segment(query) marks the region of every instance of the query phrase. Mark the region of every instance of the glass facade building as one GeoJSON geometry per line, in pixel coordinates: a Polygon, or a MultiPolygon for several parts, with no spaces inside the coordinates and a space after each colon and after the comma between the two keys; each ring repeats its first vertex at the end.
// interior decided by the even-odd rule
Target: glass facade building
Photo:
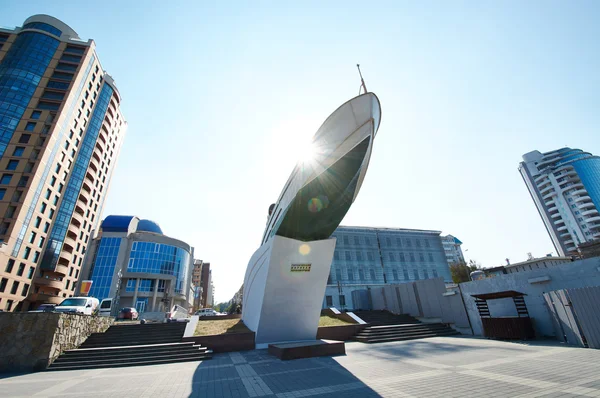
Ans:
{"type": "Polygon", "coordinates": [[[165,236],[157,224],[149,220],[143,220],[133,216],[108,216],[101,225],[99,235],[91,243],[89,253],[84,262],[83,278],[92,281],[90,295],[99,299],[112,298],[119,304],[115,307],[136,307],[140,312],[161,310],[176,304],[187,308],[193,268],[193,248],[181,241],[165,236]]]}
{"type": "Polygon", "coordinates": [[[403,283],[418,280],[442,277],[446,283],[452,281],[448,264],[440,236],[440,231],[385,228],[352,227],[340,226],[332,235],[337,241],[323,305],[324,309],[333,306],[345,309],[352,309],[352,292],[356,290],[365,290],[372,286],[403,283]]]}
{"type": "Polygon", "coordinates": [[[43,303],[60,303],[64,298],[73,296],[89,242],[101,219],[103,205],[126,129],[127,124],[120,110],[121,97],[111,76],[104,71],[98,57],[93,40],[82,41],[75,31],[63,22],[48,15],[34,15],[26,20],[22,27],[0,30],[0,282],[7,286],[0,290],[0,309],[6,311],[29,310],[43,303]],[[18,269],[28,269],[26,273],[19,273],[18,269]]]}
{"type": "Polygon", "coordinates": [[[519,170],[549,234],[559,256],[575,255],[579,244],[600,238],[600,158],[579,149],[562,148],[557,150],[545,153],[534,151],[523,155],[523,160],[520,164],[519,170]]]}

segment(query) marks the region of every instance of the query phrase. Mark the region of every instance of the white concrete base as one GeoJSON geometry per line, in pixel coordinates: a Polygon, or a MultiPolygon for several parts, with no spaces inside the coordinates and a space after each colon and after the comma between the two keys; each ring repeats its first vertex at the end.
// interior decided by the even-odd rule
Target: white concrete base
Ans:
{"type": "Polygon", "coordinates": [[[335,239],[305,242],[278,236],[275,236],[254,253],[247,268],[244,283],[244,295],[242,319],[247,327],[256,333],[255,344],[259,347],[273,343],[310,340],[315,340],[317,331],[324,294],[336,243],[335,239]]]}

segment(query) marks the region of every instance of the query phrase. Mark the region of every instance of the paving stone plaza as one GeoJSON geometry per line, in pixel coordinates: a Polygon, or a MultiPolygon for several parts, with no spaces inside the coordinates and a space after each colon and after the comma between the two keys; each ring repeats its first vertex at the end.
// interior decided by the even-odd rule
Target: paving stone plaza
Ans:
{"type": "Polygon", "coordinates": [[[565,347],[554,342],[514,343],[462,337],[437,337],[428,339],[378,344],[346,343],[347,355],[331,358],[326,357],[288,361],[281,361],[270,356],[263,350],[215,355],[212,360],[140,367],[34,373],[25,375],[2,375],[0,382],[0,396],[6,397],[274,397],[286,398],[299,397],[369,397],[373,396],[408,397],[600,397],[600,350],[565,347]]]}

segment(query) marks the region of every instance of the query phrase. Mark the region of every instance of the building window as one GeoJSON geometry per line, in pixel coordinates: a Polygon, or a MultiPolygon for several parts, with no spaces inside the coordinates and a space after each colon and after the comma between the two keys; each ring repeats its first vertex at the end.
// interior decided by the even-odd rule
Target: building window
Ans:
{"type": "Polygon", "coordinates": [[[22,156],[24,152],[25,148],[26,147],[16,147],[13,152],[13,156],[18,157],[22,156]]]}
{"type": "Polygon", "coordinates": [[[425,240],[424,243],[425,243],[425,247],[428,248],[430,247],[430,243],[429,240],[425,240]]]}
{"type": "Polygon", "coordinates": [[[359,275],[359,280],[364,281],[365,279],[364,270],[361,268],[360,267],[358,271],[359,275]]]}
{"type": "Polygon", "coordinates": [[[371,268],[369,271],[370,273],[370,278],[372,281],[376,280],[375,270],[371,268]]]}
{"type": "Polygon", "coordinates": [[[0,293],[3,293],[5,291],[8,280],[7,278],[2,278],[2,280],[0,282],[0,293]]]}
{"type": "Polygon", "coordinates": [[[50,209],[48,217],[51,219],[52,219],[55,212],[55,209],[50,209]]]}
{"type": "Polygon", "coordinates": [[[34,275],[35,269],[34,267],[30,267],[29,269],[27,278],[30,279],[32,279],[33,275],[34,275]]]}
{"type": "Polygon", "coordinates": [[[16,170],[18,166],[19,162],[18,160],[9,160],[9,161],[6,167],[6,170],[16,170]]]}
{"type": "Polygon", "coordinates": [[[44,202],[43,201],[40,208],[40,212],[43,214],[44,214],[47,207],[47,204],[44,202]]]}
{"type": "Polygon", "coordinates": [[[336,251],[334,253],[334,260],[339,260],[339,253],[340,252],[336,251]]]}
{"type": "Polygon", "coordinates": [[[367,257],[368,261],[374,261],[374,257],[372,252],[367,252],[367,257]]]}
{"type": "Polygon", "coordinates": [[[338,269],[340,268],[336,269],[336,281],[341,281],[342,279],[342,274],[340,269],[338,269]]]}
{"type": "Polygon", "coordinates": [[[358,261],[362,261],[362,253],[358,251],[356,253],[356,260],[358,261]]]}
{"type": "Polygon", "coordinates": [[[347,272],[349,282],[350,281],[354,281],[354,269],[350,268],[349,268],[347,272]]]}
{"type": "Polygon", "coordinates": [[[29,179],[30,178],[26,176],[22,176],[19,180],[17,186],[21,187],[25,187],[27,184],[29,179]]]}
{"type": "Polygon", "coordinates": [[[30,247],[26,247],[24,251],[23,258],[23,259],[27,260],[29,257],[31,250],[31,248],[30,247]]]}
{"type": "Polygon", "coordinates": [[[425,261],[423,253],[419,253],[419,258],[420,262],[424,262],[425,261]]]}
{"type": "Polygon", "coordinates": [[[406,245],[407,247],[411,247],[412,245],[412,243],[410,239],[406,239],[406,245]]]}
{"type": "Polygon", "coordinates": [[[389,255],[389,260],[391,261],[395,261],[395,258],[394,253],[390,252],[389,255]]]}
{"type": "Polygon", "coordinates": [[[401,238],[397,237],[396,240],[396,244],[398,247],[402,247],[402,243],[401,238]]]}
{"type": "Polygon", "coordinates": [[[11,174],[3,174],[0,180],[0,184],[4,185],[8,185],[9,184],[11,180],[13,175],[11,174]]]}
{"type": "Polygon", "coordinates": [[[36,239],[36,234],[35,232],[31,232],[30,234],[29,241],[30,244],[34,243],[35,237],[36,239]]]}
{"type": "Polygon", "coordinates": [[[399,280],[398,273],[399,272],[395,269],[392,270],[393,278],[395,280],[399,280]]]}
{"type": "Polygon", "coordinates": [[[345,257],[346,261],[350,261],[352,260],[351,256],[351,252],[350,251],[346,251],[345,253],[345,257]]]}
{"type": "Polygon", "coordinates": [[[39,239],[38,246],[40,248],[42,248],[45,241],[45,238],[44,237],[40,237],[39,239]]]}
{"type": "Polygon", "coordinates": [[[355,245],[359,245],[360,243],[360,238],[358,236],[354,236],[354,243],[355,245]]]}
{"type": "Polygon", "coordinates": [[[326,296],[326,306],[329,307],[333,307],[333,303],[332,296],[326,296]]]}
{"type": "Polygon", "coordinates": [[[11,310],[13,302],[13,300],[7,300],[5,308],[5,311],[9,312],[11,310]]]}
{"type": "Polygon", "coordinates": [[[157,291],[160,292],[165,292],[165,287],[166,281],[164,280],[159,280],[158,282],[158,286],[157,291]]]}
{"type": "Polygon", "coordinates": [[[49,229],[50,224],[48,223],[50,222],[46,222],[44,226],[44,233],[47,233],[49,229]]]}
{"type": "Polygon", "coordinates": [[[29,284],[24,284],[23,288],[22,289],[21,295],[24,297],[26,296],[30,286],[29,284]]]}
{"type": "Polygon", "coordinates": [[[29,122],[26,124],[25,131],[34,131],[36,124],[35,122],[29,122]]]}
{"type": "Polygon", "coordinates": [[[345,246],[348,246],[349,244],[349,240],[348,236],[343,236],[343,242],[345,246]]]}
{"type": "Polygon", "coordinates": [[[392,240],[388,237],[385,238],[386,246],[388,246],[388,247],[392,245],[391,241],[392,240]]]}
{"type": "Polygon", "coordinates": [[[416,247],[420,248],[421,246],[421,241],[420,239],[416,239],[416,247]]]}
{"type": "Polygon", "coordinates": [[[419,280],[420,278],[419,279],[419,274],[417,269],[414,269],[413,272],[414,278],[415,280],[419,280]]]}
{"type": "Polygon", "coordinates": [[[432,253],[428,253],[428,257],[430,262],[433,262],[434,260],[433,255],[432,253]]]}
{"type": "Polygon", "coordinates": [[[1,188],[0,191],[0,200],[4,200],[3,199],[6,193],[6,189],[5,188],[1,188]]]}
{"type": "Polygon", "coordinates": [[[126,292],[134,292],[135,290],[136,279],[128,279],[126,286],[126,292]]]}
{"type": "Polygon", "coordinates": [[[17,292],[19,286],[19,282],[18,281],[14,281],[11,289],[11,294],[15,295],[17,292]]]}
{"type": "Polygon", "coordinates": [[[30,118],[36,120],[38,120],[39,119],[41,115],[41,111],[33,111],[30,118]]]}
{"type": "Polygon", "coordinates": [[[404,253],[400,252],[402,253],[399,253],[399,258],[400,262],[403,262],[401,263],[405,262],[405,258],[404,253]]]}
{"type": "Polygon", "coordinates": [[[29,142],[31,135],[29,134],[22,134],[19,139],[19,143],[25,144],[29,143],[29,142]]]}
{"type": "Polygon", "coordinates": [[[5,272],[7,273],[11,273],[14,265],[15,264],[15,260],[13,259],[9,259],[8,263],[7,261],[7,267],[6,265],[5,272]]]}

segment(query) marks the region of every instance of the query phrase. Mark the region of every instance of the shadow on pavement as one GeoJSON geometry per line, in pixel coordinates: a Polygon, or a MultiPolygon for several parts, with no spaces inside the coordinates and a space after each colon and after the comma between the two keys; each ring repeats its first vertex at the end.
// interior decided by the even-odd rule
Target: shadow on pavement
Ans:
{"type": "Polygon", "coordinates": [[[226,354],[215,354],[212,360],[208,360],[199,364],[194,373],[192,381],[192,392],[188,397],[238,397],[265,396],[277,394],[281,397],[291,397],[303,395],[316,395],[323,397],[355,396],[360,397],[378,397],[379,395],[332,358],[328,357],[311,358],[286,361],[282,361],[273,356],[268,355],[267,350],[255,350],[226,354]]]}

